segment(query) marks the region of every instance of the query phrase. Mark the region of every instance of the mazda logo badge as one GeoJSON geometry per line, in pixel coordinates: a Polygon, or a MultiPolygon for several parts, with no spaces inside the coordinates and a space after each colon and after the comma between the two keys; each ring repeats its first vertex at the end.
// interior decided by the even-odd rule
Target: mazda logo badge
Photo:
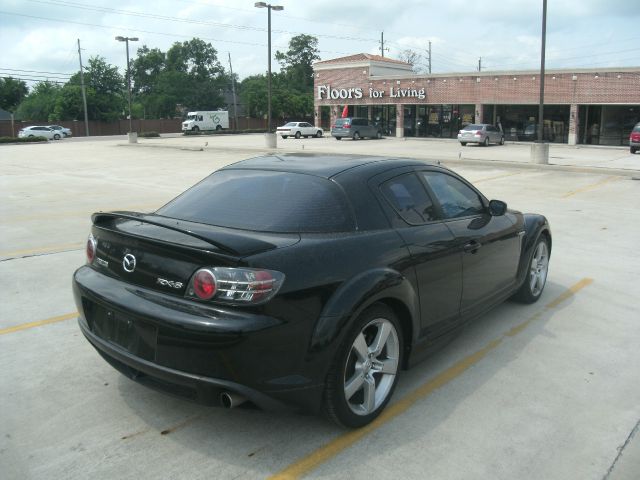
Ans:
{"type": "Polygon", "coordinates": [[[122,264],[125,271],[130,273],[134,271],[136,267],[136,259],[134,255],[130,254],[126,254],[123,259],[123,260],[122,264]]]}

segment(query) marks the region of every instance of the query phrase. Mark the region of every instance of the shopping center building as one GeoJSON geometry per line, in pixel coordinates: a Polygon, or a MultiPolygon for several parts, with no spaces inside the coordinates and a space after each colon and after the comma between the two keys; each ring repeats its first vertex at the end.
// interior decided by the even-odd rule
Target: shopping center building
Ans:
{"type": "MultiPolygon", "coordinates": [[[[347,105],[348,116],[365,117],[380,124],[388,136],[456,138],[459,129],[470,123],[489,123],[501,127],[507,140],[525,141],[538,139],[536,129],[540,88],[539,71],[505,71],[414,75],[411,64],[377,55],[358,54],[314,63],[314,97],[316,124],[328,130],[347,105]]],[[[640,120],[640,67],[547,70],[545,74],[544,103],[544,136],[548,141],[571,144],[627,145],[630,131],[640,120]]]]}

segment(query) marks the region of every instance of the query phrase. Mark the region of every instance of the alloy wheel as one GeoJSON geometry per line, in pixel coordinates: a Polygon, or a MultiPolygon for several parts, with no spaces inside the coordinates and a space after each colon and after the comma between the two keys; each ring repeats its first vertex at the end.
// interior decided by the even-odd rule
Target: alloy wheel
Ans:
{"type": "Polygon", "coordinates": [[[367,324],[356,337],[347,358],[344,379],[344,393],[347,404],[352,412],[362,416],[371,414],[386,400],[392,390],[399,365],[400,344],[397,331],[393,323],[386,318],[376,318],[367,324]]]}
{"type": "Polygon", "coordinates": [[[549,255],[547,246],[544,241],[539,242],[532,259],[530,269],[530,284],[531,294],[536,297],[541,294],[545,284],[548,270],[549,255]]]}

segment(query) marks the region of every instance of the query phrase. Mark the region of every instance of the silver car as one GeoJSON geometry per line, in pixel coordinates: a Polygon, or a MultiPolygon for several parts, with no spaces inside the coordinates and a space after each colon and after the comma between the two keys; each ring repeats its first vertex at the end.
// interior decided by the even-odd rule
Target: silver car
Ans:
{"type": "Polygon", "coordinates": [[[63,137],[63,133],[55,130],[47,126],[30,126],[22,128],[18,133],[18,138],[34,137],[39,136],[47,138],[49,140],[59,140],[63,137]]]}
{"type": "Polygon", "coordinates": [[[504,134],[498,127],[488,124],[469,124],[459,131],[457,138],[463,147],[468,143],[476,143],[486,147],[491,143],[502,145],[504,144],[504,134]]]}
{"type": "Polygon", "coordinates": [[[331,134],[336,140],[340,140],[345,137],[348,137],[354,140],[358,140],[366,137],[380,139],[382,138],[382,128],[366,118],[349,117],[347,118],[338,118],[332,127],[331,134]]]}

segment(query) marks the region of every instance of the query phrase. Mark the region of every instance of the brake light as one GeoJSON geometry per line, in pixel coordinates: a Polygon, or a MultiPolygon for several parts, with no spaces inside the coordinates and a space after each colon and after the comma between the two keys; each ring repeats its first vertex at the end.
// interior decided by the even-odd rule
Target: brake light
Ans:
{"type": "Polygon", "coordinates": [[[351,125],[347,123],[346,123],[341,127],[348,129],[352,126],[351,125]]]}
{"type": "Polygon", "coordinates": [[[473,134],[476,136],[481,136],[482,134],[482,132],[481,131],[477,131],[473,134]]]}
{"type": "Polygon", "coordinates": [[[92,234],[90,234],[87,240],[86,247],[86,251],[87,263],[90,264],[92,263],[95,257],[96,253],[97,246],[97,242],[95,238],[92,234]]]}
{"type": "Polygon", "coordinates": [[[244,268],[212,267],[214,268],[201,268],[195,273],[190,282],[185,295],[191,298],[202,300],[212,300],[216,302],[238,305],[255,305],[267,302],[277,293],[284,281],[285,275],[278,271],[244,268]]]}
{"type": "Polygon", "coordinates": [[[217,288],[215,275],[210,270],[202,269],[197,271],[193,279],[193,292],[199,299],[206,300],[211,299],[215,295],[217,288]]]}

